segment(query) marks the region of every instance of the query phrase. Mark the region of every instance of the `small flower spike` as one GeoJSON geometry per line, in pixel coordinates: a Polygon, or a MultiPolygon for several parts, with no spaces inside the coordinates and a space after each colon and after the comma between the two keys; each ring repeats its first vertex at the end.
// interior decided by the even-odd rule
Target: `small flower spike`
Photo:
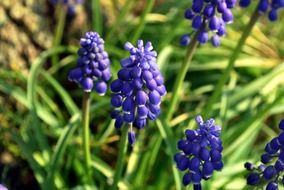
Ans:
{"type": "MultiPolygon", "coordinates": [[[[220,44],[220,37],[225,35],[226,31],[225,25],[233,22],[233,15],[231,9],[236,5],[236,0],[193,0],[192,7],[186,10],[183,17],[192,21],[192,28],[195,30],[201,30],[199,33],[198,40],[200,44],[204,44],[210,39],[214,47],[218,47],[220,44]]],[[[180,42],[183,46],[189,43],[185,35],[181,38],[180,42]]]]}
{"type": "Polygon", "coordinates": [[[216,125],[213,119],[209,119],[203,123],[202,116],[198,116],[195,118],[197,125],[198,123],[199,128],[195,130],[186,130],[185,133],[186,139],[179,140],[177,144],[177,148],[182,152],[175,154],[174,159],[177,165],[177,168],[181,171],[185,171],[183,178],[183,182],[184,186],[189,185],[191,182],[194,186],[194,190],[202,190],[201,183],[202,179],[206,180],[210,179],[213,174],[214,170],[219,171],[223,168],[222,153],[223,148],[222,146],[222,142],[220,138],[221,127],[216,125]]]}
{"type": "Polygon", "coordinates": [[[284,168],[284,118],[279,124],[279,129],[282,131],[280,135],[272,139],[265,147],[264,151],[266,152],[261,155],[261,165],[257,166],[249,162],[246,162],[244,166],[249,172],[248,176],[247,177],[247,184],[251,186],[259,186],[265,182],[267,183],[266,188],[266,190],[278,190],[278,185],[283,184],[284,178],[283,174],[284,168]]]}
{"type": "MultiPolygon", "coordinates": [[[[284,1],[282,0],[259,0],[258,9],[259,13],[263,14],[267,14],[268,15],[268,19],[273,22],[277,20],[278,18],[278,12],[279,10],[284,8],[284,1]]],[[[251,4],[251,0],[240,0],[239,5],[244,8],[249,6],[251,4]]]]}
{"type": "Polygon", "coordinates": [[[95,32],[87,32],[83,38],[81,38],[80,43],[81,47],[78,51],[78,55],[79,57],[77,61],[77,66],[69,72],[68,79],[77,83],[83,88],[85,92],[90,92],[94,90],[100,95],[104,95],[107,90],[107,81],[111,78],[110,65],[110,61],[107,53],[104,49],[104,40],[95,32]]]}
{"type": "MultiPolygon", "coordinates": [[[[153,49],[151,42],[147,42],[144,46],[143,40],[138,40],[136,48],[130,43],[128,41],[125,45],[125,49],[130,52],[130,56],[128,58],[121,60],[121,70],[117,73],[118,78],[111,83],[111,90],[113,93],[111,100],[111,104],[114,108],[112,114],[112,118],[115,119],[115,128],[121,128],[124,122],[139,129],[145,128],[148,119],[155,120],[160,113],[160,109],[161,97],[166,94],[166,89],[164,85],[164,80],[157,66],[156,60],[157,54],[153,49]]],[[[131,127],[128,138],[131,145],[135,142],[135,133],[133,132],[131,127]]]]}

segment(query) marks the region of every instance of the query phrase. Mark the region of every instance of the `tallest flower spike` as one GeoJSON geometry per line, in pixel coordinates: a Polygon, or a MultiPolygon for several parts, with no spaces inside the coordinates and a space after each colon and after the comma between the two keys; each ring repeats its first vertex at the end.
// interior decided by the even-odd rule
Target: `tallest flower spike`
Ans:
{"type": "MultiPolygon", "coordinates": [[[[211,39],[212,45],[216,47],[220,45],[220,37],[225,35],[226,31],[225,25],[233,22],[233,15],[231,9],[236,5],[236,0],[193,0],[192,7],[186,10],[184,15],[186,19],[192,20],[192,28],[199,31],[198,38],[199,43],[203,44],[207,42],[209,38],[209,32],[211,31],[212,35],[211,39]]],[[[189,41],[189,35],[184,35],[181,39],[181,45],[188,45],[189,41]]]]}
{"type": "MultiPolygon", "coordinates": [[[[128,41],[125,45],[125,49],[130,52],[130,56],[128,58],[121,60],[121,69],[118,73],[118,78],[111,83],[111,91],[114,93],[111,99],[111,104],[116,109],[112,112],[112,116],[115,120],[115,128],[121,128],[124,122],[139,129],[145,128],[147,119],[154,120],[156,119],[160,112],[161,97],[166,94],[166,90],[163,78],[157,66],[156,60],[157,54],[153,49],[151,42],[147,42],[144,46],[143,40],[138,40],[136,48],[130,43],[128,41]]],[[[128,134],[128,138],[131,145],[135,142],[135,135],[131,128],[128,134]]]]}

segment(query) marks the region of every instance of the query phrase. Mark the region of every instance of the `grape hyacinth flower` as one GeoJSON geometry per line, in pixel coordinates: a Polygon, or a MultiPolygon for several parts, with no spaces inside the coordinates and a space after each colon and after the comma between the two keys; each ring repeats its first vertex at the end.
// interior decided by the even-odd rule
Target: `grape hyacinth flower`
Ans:
{"type": "MultiPolygon", "coordinates": [[[[273,22],[274,20],[275,22],[278,18],[278,12],[279,10],[284,8],[284,0],[259,0],[258,8],[258,12],[261,14],[265,14],[268,13],[268,19],[273,22]]],[[[239,5],[244,8],[249,6],[251,4],[251,0],[240,0],[239,5]]]]}
{"type": "Polygon", "coordinates": [[[201,184],[202,179],[206,180],[210,179],[214,171],[214,170],[219,171],[223,168],[222,153],[223,148],[222,146],[222,142],[220,138],[221,127],[215,124],[214,119],[209,119],[203,123],[202,116],[198,116],[195,118],[197,125],[198,123],[199,128],[195,130],[185,130],[186,139],[179,140],[177,144],[177,148],[182,152],[175,154],[174,159],[176,163],[178,170],[186,172],[183,177],[183,183],[185,186],[191,183],[194,185],[194,190],[202,189],[201,184]]]}
{"type": "Polygon", "coordinates": [[[247,184],[251,186],[258,186],[264,183],[265,182],[267,183],[266,188],[266,190],[277,190],[279,184],[284,184],[284,148],[284,118],[279,124],[279,129],[282,131],[280,135],[272,139],[265,147],[265,151],[266,152],[261,155],[261,164],[257,166],[247,161],[244,165],[246,169],[250,172],[248,176],[247,177],[247,184]]]}
{"type": "Polygon", "coordinates": [[[107,86],[106,82],[111,78],[110,65],[110,61],[108,57],[108,53],[104,49],[104,40],[100,37],[98,33],[94,32],[87,32],[83,38],[81,38],[80,43],[81,47],[78,51],[79,58],[78,59],[76,68],[72,69],[69,74],[68,79],[77,83],[83,88],[85,92],[90,92],[94,89],[99,95],[104,95],[107,90],[107,86]]]}
{"type": "MultiPolygon", "coordinates": [[[[192,7],[184,12],[184,17],[192,21],[192,28],[198,32],[197,40],[201,44],[206,43],[211,37],[211,42],[214,47],[220,46],[220,37],[225,35],[226,31],[226,24],[233,23],[233,15],[231,9],[236,5],[236,0],[193,0],[192,7]]],[[[189,35],[183,35],[180,40],[181,44],[185,46],[189,44],[190,39],[189,35]]]]}
{"type": "Polygon", "coordinates": [[[144,46],[143,40],[138,40],[136,48],[129,41],[124,45],[125,49],[130,52],[130,56],[120,61],[122,69],[118,73],[118,78],[111,83],[111,90],[113,93],[111,100],[111,104],[114,108],[112,114],[112,118],[115,119],[115,127],[119,129],[122,127],[123,123],[128,123],[131,127],[128,136],[129,143],[132,144],[135,142],[135,134],[132,130],[132,125],[138,129],[141,129],[145,127],[148,119],[155,120],[160,113],[160,109],[161,97],[166,94],[166,89],[164,85],[164,80],[157,66],[156,60],[157,54],[153,49],[151,42],[147,42],[144,46]]]}
{"type": "Polygon", "coordinates": [[[68,14],[71,15],[75,14],[75,9],[76,5],[78,5],[82,3],[82,0],[50,0],[51,4],[55,5],[54,6],[60,3],[62,3],[67,6],[68,14]]]}

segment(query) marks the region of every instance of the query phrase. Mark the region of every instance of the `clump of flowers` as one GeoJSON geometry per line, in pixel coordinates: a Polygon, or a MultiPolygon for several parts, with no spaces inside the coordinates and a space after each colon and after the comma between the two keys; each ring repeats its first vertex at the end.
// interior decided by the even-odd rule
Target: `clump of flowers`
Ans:
{"type": "Polygon", "coordinates": [[[110,65],[110,61],[108,57],[108,53],[104,49],[104,40],[100,37],[98,33],[94,32],[87,32],[83,38],[81,38],[80,43],[81,47],[78,51],[78,55],[79,57],[77,61],[77,66],[69,72],[68,79],[77,83],[83,88],[85,92],[90,92],[94,89],[99,95],[104,95],[107,90],[107,86],[106,82],[111,78],[110,65]]]}
{"type": "MultiPolygon", "coordinates": [[[[127,42],[124,46],[126,50],[130,52],[130,56],[120,61],[122,69],[117,74],[118,78],[111,83],[111,90],[113,93],[111,100],[111,104],[114,108],[112,114],[112,118],[115,119],[115,127],[120,129],[125,122],[139,129],[145,128],[148,119],[155,120],[160,113],[160,109],[161,97],[166,94],[166,89],[164,85],[164,80],[157,66],[156,60],[157,54],[153,49],[151,42],[147,42],[144,46],[143,40],[138,40],[136,48],[131,43],[127,42]]],[[[131,128],[128,135],[128,139],[131,145],[135,142],[135,134],[131,128]]]]}
{"type": "Polygon", "coordinates": [[[279,129],[282,131],[280,135],[272,139],[265,147],[265,151],[266,152],[261,155],[261,164],[257,166],[249,162],[246,162],[244,166],[250,172],[248,176],[247,177],[247,184],[253,186],[258,186],[266,184],[266,190],[274,190],[278,189],[278,184],[284,184],[284,177],[283,175],[284,167],[284,121],[283,119],[279,124],[279,129]]]}
{"type": "MultiPolygon", "coordinates": [[[[205,43],[209,40],[209,36],[211,33],[211,39],[212,45],[216,47],[220,45],[220,37],[225,35],[226,31],[226,24],[233,23],[233,15],[231,9],[236,5],[236,0],[193,0],[192,7],[184,12],[184,17],[192,21],[192,28],[198,32],[197,39],[201,45],[205,43]]],[[[190,40],[190,36],[186,34],[181,37],[180,44],[185,46],[189,44],[190,40]]]]}
{"type": "Polygon", "coordinates": [[[210,179],[214,171],[215,170],[219,171],[223,168],[222,155],[223,146],[222,148],[222,142],[220,138],[221,127],[215,124],[214,119],[208,119],[205,123],[200,115],[195,118],[197,125],[198,123],[199,128],[195,130],[185,130],[186,139],[179,140],[177,144],[177,148],[182,152],[177,153],[174,157],[177,167],[181,171],[185,171],[183,178],[183,183],[185,186],[191,183],[194,185],[195,190],[201,189],[201,181],[202,179],[206,180],[210,179]]]}
{"type": "Polygon", "coordinates": [[[51,4],[55,5],[54,6],[60,3],[62,3],[67,6],[68,14],[72,14],[71,15],[75,13],[75,9],[76,5],[83,3],[82,2],[82,0],[50,0],[51,4]]]}
{"type": "MultiPolygon", "coordinates": [[[[284,1],[282,0],[259,0],[258,9],[259,13],[264,14],[268,13],[268,17],[270,21],[276,21],[278,18],[278,11],[282,8],[284,8],[284,1]]],[[[239,4],[240,4],[241,7],[247,7],[251,4],[251,0],[240,0],[239,4]]]]}

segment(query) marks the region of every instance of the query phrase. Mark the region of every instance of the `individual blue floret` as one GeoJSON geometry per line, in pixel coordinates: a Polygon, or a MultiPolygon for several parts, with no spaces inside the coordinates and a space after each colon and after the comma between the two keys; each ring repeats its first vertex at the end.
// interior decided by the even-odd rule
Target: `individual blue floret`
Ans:
{"type": "Polygon", "coordinates": [[[187,34],[185,34],[181,36],[180,40],[180,44],[183,46],[187,46],[190,42],[190,36],[187,34]]]}
{"type": "MultiPolygon", "coordinates": [[[[230,9],[235,8],[236,0],[193,0],[192,7],[186,10],[183,17],[192,21],[192,28],[199,32],[197,40],[202,44],[206,43],[211,37],[213,46],[216,47],[220,45],[220,41],[219,37],[224,36],[226,32],[225,25],[233,22],[233,15],[230,9]]],[[[185,40],[181,40],[181,44],[184,45],[187,43],[182,43],[185,40]]]]}
{"type": "Polygon", "coordinates": [[[110,61],[108,57],[108,53],[104,49],[104,40],[100,37],[98,33],[94,32],[87,32],[83,38],[81,38],[80,43],[81,47],[78,51],[78,55],[79,57],[77,61],[77,66],[69,72],[68,79],[77,83],[83,88],[85,92],[90,92],[94,90],[100,95],[104,95],[107,90],[107,81],[111,78],[110,65],[110,61]]]}
{"type": "Polygon", "coordinates": [[[279,129],[282,130],[281,134],[278,136],[274,138],[268,143],[266,145],[264,149],[265,151],[266,152],[261,155],[261,165],[257,166],[249,162],[245,162],[245,168],[250,172],[248,176],[247,177],[247,184],[253,186],[261,186],[265,181],[266,185],[266,190],[277,190],[279,184],[283,184],[284,176],[283,178],[284,164],[284,129],[284,120],[282,120],[279,124],[279,129]]]}
{"type": "Polygon", "coordinates": [[[203,123],[202,116],[198,116],[195,118],[197,125],[198,123],[199,128],[195,130],[186,130],[185,133],[186,139],[179,140],[177,144],[177,148],[182,152],[175,154],[174,159],[176,163],[178,170],[186,172],[183,177],[183,183],[186,187],[186,185],[193,184],[195,190],[201,189],[201,181],[202,179],[206,180],[210,179],[213,174],[214,170],[220,171],[223,167],[222,154],[223,147],[222,146],[222,142],[220,138],[221,127],[216,125],[214,119],[209,119],[203,123]]]}
{"type": "MultiPolygon", "coordinates": [[[[273,22],[277,20],[278,18],[278,11],[284,8],[284,0],[259,0],[258,5],[258,9],[259,13],[264,14],[268,14],[268,19],[273,22]]],[[[244,8],[249,6],[251,4],[251,0],[240,0],[239,5],[244,8]]]]}
{"type": "MultiPolygon", "coordinates": [[[[155,120],[160,113],[160,109],[161,97],[166,94],[166,89],[164,85],[164,80],[157,66],[156,60],[157,54],[153,49],[151,42],[147,42],[144,46],[143,40],[138,40],[136,48],[131,43],[127,42],[125,45],[125,49],[130,52],[130,56],[120,61],[122,67],[117,74],[118,78],[111,83],[111,90],[113,93],[111,100],[111,104],[114,108],[112,114],[112,118],[115,119],[115,127],[120,129],[125,122],[132,125],[138,129],[141,129],[145,127],[148,119],[155,120]]],[[[135,142],[134,132],[129,134],[129,141],[131,145],[135,142]]]]}

